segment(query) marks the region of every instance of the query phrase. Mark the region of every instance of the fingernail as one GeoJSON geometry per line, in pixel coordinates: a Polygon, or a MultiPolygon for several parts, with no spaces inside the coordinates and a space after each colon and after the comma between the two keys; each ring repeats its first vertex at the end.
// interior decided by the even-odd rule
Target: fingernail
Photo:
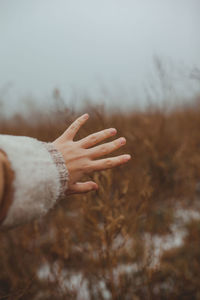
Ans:
{"type": "Polygon", "coordinates": [[[122,145],[126,143],[126,139],[124,138],[120,138],[120,142],[122,145]]]}
{"type": "Polygon", "coordinates": [[[127,155],[124,157],[124,161],[127,161],[131,159],[131,155],[127,155]]]}
{"type": "Polygon", "coordinates": [[[84,119],[88,119],[89,117],[89,115],[88,114],[84,114],[83,117],[84,119]]]}
{"type": "Polygon", "coordinates": [[[115,128],[111,128],[110,133],[114,135],[115,133],[116,135],[117,131],[115,128]]]}

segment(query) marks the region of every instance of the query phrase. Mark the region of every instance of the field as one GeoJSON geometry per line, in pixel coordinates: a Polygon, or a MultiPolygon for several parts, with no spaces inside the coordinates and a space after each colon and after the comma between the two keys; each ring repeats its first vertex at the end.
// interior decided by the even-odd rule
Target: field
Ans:
{"type": "MultiPolygon", "coordinates": [[[[131,300],[200,299],[200,128],[200,99],[195,99],[187,106],[169,110],[150,107],[145,111],[133,111],[126,114],[119,111],[108,113],[102,105],[94,107],[90,105],[82,111],[90,113],[90,118],[78,134],[77,139],[104,128],[115,127],[118,131],[117,136],[126,136],[127,145],[113,154],[131,153],[132,157],[128,164],[113,169],[96,173],[91,176],[99,186],[99,190],[86,194],[69,196],[43,219],[0,234],[0,299],[45,300],[77,299],[82,300],[114,299],[131,300]]],[[[32,109],[28,118],[18,115],[8,120],[1,118],[0,125],[0,133],[32,136],[44,141],[53,141],[66,129],[79,114],[61,103],[57,103],[51,114],[32,109]]]]}

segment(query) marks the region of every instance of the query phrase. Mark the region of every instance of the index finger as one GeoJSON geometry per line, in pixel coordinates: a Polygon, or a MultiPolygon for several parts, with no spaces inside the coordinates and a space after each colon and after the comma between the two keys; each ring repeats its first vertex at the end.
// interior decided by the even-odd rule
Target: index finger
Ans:
{"type": "Polygon", "coordinates": [[[75,136],[83,124],[88,120],[89,116],[87,113],[83,115],[74,121],[63,134],[63,137],[69,139],[73,140],[75,136]]]}

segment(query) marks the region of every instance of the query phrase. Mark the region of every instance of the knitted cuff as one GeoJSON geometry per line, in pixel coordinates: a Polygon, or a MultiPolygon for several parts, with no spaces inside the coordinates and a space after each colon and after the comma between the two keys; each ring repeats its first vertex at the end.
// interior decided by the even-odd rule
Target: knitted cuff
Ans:
{"type": "Polygon", "coordinates": [[[54,143],[49,143],[43,142],[43,144],[46,148],[49,153],[50,153],[57,168],[59,173],[60,185],[60,197],[63,198],[67,189],[67,185],[69,174],[63,157],[60,151],[57,150],[53,144],[54,143]]]}

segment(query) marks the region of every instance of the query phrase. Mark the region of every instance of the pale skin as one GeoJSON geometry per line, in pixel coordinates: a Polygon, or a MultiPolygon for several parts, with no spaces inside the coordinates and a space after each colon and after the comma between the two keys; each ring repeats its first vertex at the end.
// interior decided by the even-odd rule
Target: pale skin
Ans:
{"type": "Polygon", "coordinates": [[[68,195],[73,194],[77,194],[86,193],[90,191],[98,189],[98,185],[93,181],[81,182],[80,181],[84,175],[90,174],[94,172],[108,169],[113,168],[128,162],[131,158],[130,154],[125,154],[113,157],[101,159],[99,158],[105,155],[109,154],[126,144],[126,139],[122,137],[110,142],[95,146],[97,143],[101,142],[110,137],[114,136],[117,132],[116,128],[111,128],[100,131],[92,134],[78,141],[73,141],[77,133],[81,127],[85,124],[89,117],[89,114],[84,114],[74,121],[62,135],[56,139],[53,143],[57,150],[61,152],[65,161],[66,166],[68,170],[69,174],[68,188],[66,194],[68,195]]]}

